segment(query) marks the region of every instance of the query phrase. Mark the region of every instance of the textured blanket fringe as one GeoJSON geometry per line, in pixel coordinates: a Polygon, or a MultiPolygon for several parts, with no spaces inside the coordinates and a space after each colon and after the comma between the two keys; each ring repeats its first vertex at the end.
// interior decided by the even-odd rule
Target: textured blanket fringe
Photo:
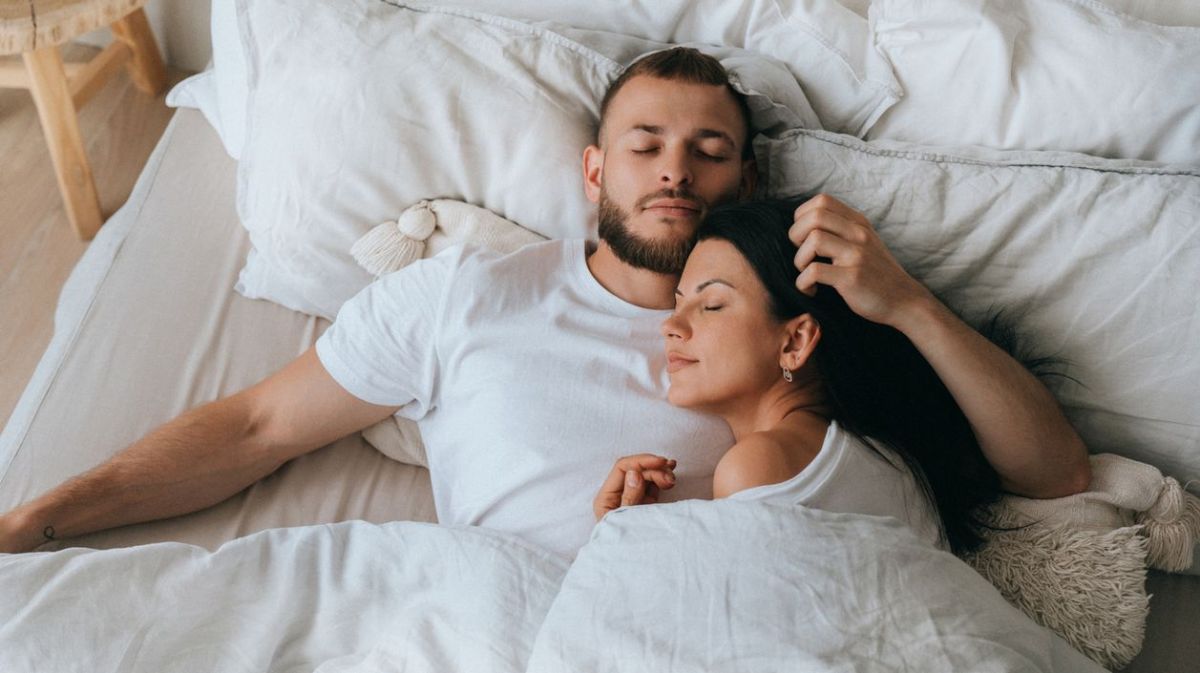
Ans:
{"type": "Polygon", "coordinates": [[[1186,492],[1175,479],[1167,477],[1157,500],[1151,508],[1136,515],[1136,521],[1144,526],[1144,531],[1148,538],[1148,563],[1155,568],[1168,571],[1182,571],[1192,566],[1194,548],[1200,535],[1200,499],[1186,492]]]}
{"type": "MultiPolygon", "coordinates": [[[[984,547],[964,559],[995,586],[1008,601],[1040,624],[1057,633],[1080,652],[1109,669],[1120,669],[1129,663],[1142,648],[1150,601],[1145,591],[1147,539],[1139,525],[1122,528],[1101,534],[1035,525],[1015,530],[991,532],[984,547]]],[[[996,512],[995,519],[1017,520],[1012,514],[996,512]]]]}
{"type": "Polygon", "coordinates": [[[351,249],[351,254],[359,265],[373,275],[380,276],[397,270],[423,257],[425,249],[425,242],[435,229],[436,221],[430,202],[422,201],[407,209],[396,222],[386,222],[375,227],[355,243],[351,249]]]}

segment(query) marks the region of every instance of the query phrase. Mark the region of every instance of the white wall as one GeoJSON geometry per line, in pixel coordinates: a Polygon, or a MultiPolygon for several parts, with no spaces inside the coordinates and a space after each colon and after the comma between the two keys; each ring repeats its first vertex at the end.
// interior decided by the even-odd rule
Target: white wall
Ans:
{"type": "MultiPolygon", "coordinates": [[[[165,60],[171,65],[187,71],[201,71],[211,58],[210,17],[210,0],[149,0],[145,7],[148,18],[165,60]]],[[[111,33],[106,29],[80,37],[78,41],[102,47],[111,41],[111,33]]]]}

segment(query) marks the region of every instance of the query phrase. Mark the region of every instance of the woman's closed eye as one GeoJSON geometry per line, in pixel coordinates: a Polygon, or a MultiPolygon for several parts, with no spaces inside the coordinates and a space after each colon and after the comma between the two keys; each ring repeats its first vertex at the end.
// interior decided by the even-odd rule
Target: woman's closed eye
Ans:
{"type": "Polygon", "coordinates": [[[718,311],[724,308],[724,305],[706,305],[701,308],[706,311],[713,312],[718,311]]]}

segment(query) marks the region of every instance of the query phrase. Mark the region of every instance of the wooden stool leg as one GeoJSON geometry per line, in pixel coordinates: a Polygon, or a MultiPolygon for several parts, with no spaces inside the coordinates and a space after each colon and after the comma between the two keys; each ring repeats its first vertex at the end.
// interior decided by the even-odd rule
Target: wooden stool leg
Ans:
{"type": "Polygon", "coordinates": [[[30,87],[49,149],[69,219],[82,240],[90,240],[97,232],[103,221],[92,172],[86,155],[71,94],[60,55],[56,47],[47,47],[22,54],[31,80],[30,87]]]}
{"type": "Polygon", "coordinates": [[[128,70],[136,87],[143,92],[156,95],[164,90],[167,84],[167,74],[147,18],[143,9],[139,8],[124,18],[117,21],[111,27],[114,37],[127,44],[133,53],[132,59],[128,65],[128,70]]]}

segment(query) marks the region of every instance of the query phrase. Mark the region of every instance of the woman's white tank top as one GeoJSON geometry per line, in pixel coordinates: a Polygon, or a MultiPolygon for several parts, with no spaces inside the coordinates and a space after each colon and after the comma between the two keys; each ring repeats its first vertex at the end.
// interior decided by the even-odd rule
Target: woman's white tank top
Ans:
{"type": "Polygon", "coordinates": [[[941,548],[947,548],[941,536],[941,525],[933,505],[920,489],[914,476],[896,453],[876,442],[869,446],[856,436],[842,429],[835,421],[831,421],[819,453],[805,469],[787,481],[755,487],[733,493],[728,498],[740,500],[764,500],[797,504],[838,513],[854,513],[894,517],[912,528],[920,537],[941,548]]]}

